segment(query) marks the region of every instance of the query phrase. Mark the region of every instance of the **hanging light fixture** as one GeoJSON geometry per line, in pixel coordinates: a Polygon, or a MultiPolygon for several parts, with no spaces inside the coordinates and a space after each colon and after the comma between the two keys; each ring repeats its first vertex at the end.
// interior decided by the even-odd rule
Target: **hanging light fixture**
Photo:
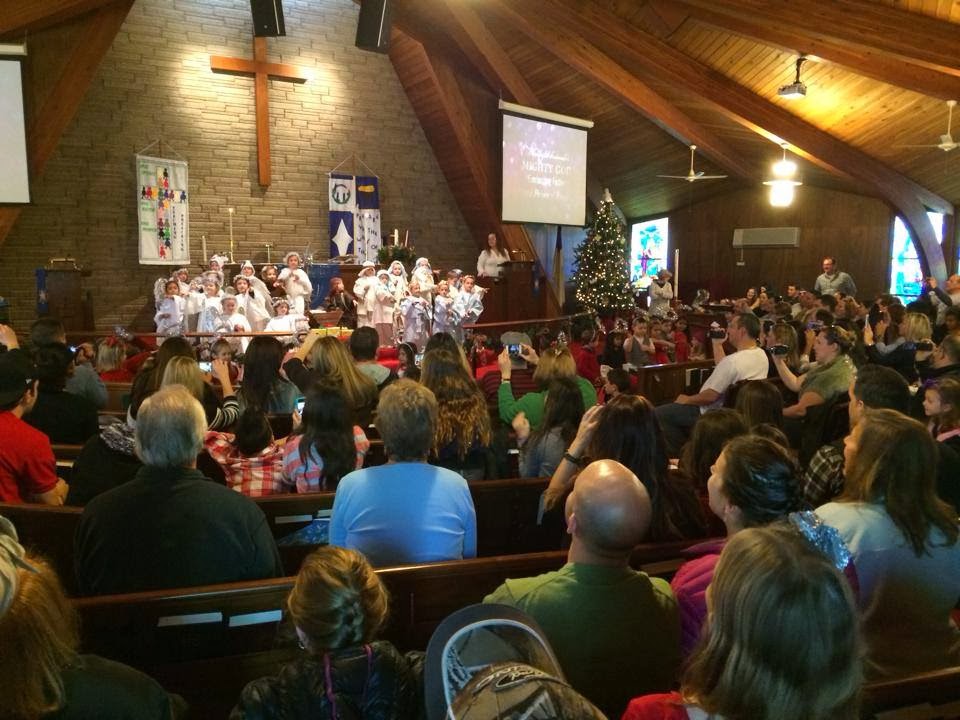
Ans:
{"type": "Polygon", "coordinates": [[[783,98],[788,99],[797,99],[805,97],[807,91],[807,87],[801,80],[801,66],[806,60],[805,55],[800,55],[796,62],[796,72],[795,79],[793,83],[781,86],[778,90],[778,95],[783,98]]]}
{"type": "Polygon", "coordinates": [[[792,204],[795,193],[795,188],[803,183],[795,179],[798,168],[796,162],[786,159],[787,143],[781,145],[783,155],[781,159],[773,164],[772,169],[773,179],[763,182],[770,187],[769,202],[774,207],[787,207],[792,204]]]}

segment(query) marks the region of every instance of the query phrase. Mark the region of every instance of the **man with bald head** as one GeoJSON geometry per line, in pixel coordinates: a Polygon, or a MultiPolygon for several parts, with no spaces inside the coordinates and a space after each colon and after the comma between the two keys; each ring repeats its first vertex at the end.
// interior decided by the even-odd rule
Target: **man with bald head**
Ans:
{"type": "Polygon", "coordinates": [[[567,529],[572,538],[566,565],[561,570],[530,578],[508,580],[483,601],[513,606],[531,615],[545,632],[569,682],[610,717],[620,717],[632,696],[669,690],[679,666],[679,624],[677,606],[668,583],[629,568],[631,550],[644,539],[651,521],[651,501],[643,485],[627,467],[611,459],[594,462],[582,470],[566,503],[567,529]]]}

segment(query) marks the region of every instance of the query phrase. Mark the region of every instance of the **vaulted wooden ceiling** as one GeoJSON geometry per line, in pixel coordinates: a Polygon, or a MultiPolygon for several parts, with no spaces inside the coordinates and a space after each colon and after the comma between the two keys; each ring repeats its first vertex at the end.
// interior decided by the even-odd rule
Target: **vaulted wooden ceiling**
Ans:
{"type": "MultiPolygon", "coordinates": [[[[435,63],[444,63],[465,85],[484,86],[488,94],[595,121],[589,136],[589,169],[595,185],[609,187],[626,217],[637,218],[669,212],[704,198],[767,179],[781,139],[797,154],[804,183],[880,197],[908,220],[933,271],[943,271],[943,260],[923,211],[927,207],[951,214],[960,197],[960,149],[906,148],[901,145],[936,144],[947,127],[946,99],[960,99],[960,3],[956,0],[469,0],[395,0],[394,22],[397,29],[417,42],[435,63]],[[690,142],[698,144],[697,170],[729,174],[729,180],[689,183],[659,179],[658,174],[686,174],[690,142]],[[793,81],[797,56],[807,54],[801,77],[809,89],[804,100],[778,98],[777,87],[793,81]]],[[[394,52],[394,64],[402,82],[407,69],[394,52]]],[[[953,137],[960,140],[960,108],[956,109],[953,137]]],[[[420,115],[429,138],[431,119],[420,115]]],[[[462,110],[477,110],[476,96],[462,110]]]]}

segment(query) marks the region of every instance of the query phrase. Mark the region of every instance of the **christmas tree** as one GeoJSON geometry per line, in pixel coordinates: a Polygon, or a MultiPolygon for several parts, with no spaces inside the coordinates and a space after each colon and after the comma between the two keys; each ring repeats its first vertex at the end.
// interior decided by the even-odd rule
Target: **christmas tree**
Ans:
{"type": "Polygon", "coordinates": [[[614,203],[607,190],[586,238],[576,249],[575,293],[577,301],[590,310],[604,314],[615,311],[632,309],[634,304],[629,285],[629,277],[626,253],[626,240],[624,228],[614,210],[614,203]]]}

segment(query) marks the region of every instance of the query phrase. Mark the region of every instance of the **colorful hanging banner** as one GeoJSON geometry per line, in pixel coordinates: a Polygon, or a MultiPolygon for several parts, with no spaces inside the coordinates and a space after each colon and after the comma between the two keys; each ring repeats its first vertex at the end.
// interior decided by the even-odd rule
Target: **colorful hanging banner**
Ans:
{"type": "Polygon", "coordinates": [[[183,161],[136,155],[139,228],[139,263],[147,265],[190,265],[188,202],[188,164],[183,161]]]}
{"type": "Polygon", "coordinates": [[[358,256],[360,261],[369,260],[376,262],[378,250],[382,247],[379,190],[379,181],[377,177],[365,176],[356,176],[357,210],[355,217],[355,244],[358,249],[358,256]]]}
{"type": "Polygon", "coordinates": [[[356,195],[355,184],[353,175],[333,174],[329,178],[329,220],[330,242],[330,258],[354,254],[354,217],[356,210],[356,195]]]}
{"type": "Polygon", "coordinates": [[[379,182],[378,177],[349,175],[332,173],[329,178],[329,212],[330,256],[355,255],[358,263],[367,260],[376,261],[378,251],[382,245],[380,226],[379,182]]]}

